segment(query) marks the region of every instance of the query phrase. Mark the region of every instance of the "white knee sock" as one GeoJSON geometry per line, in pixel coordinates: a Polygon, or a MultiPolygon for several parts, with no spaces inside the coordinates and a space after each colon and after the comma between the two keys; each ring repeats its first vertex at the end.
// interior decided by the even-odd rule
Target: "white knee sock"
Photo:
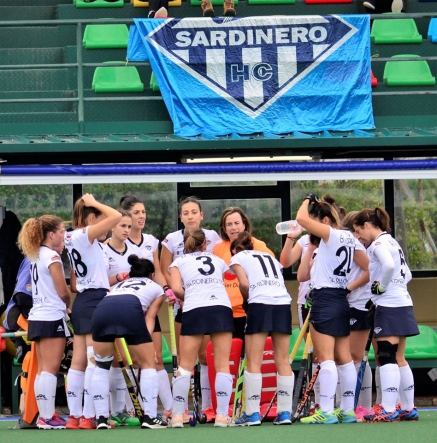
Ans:
{"type": "MultiPolygon", "coordinates": [[[[339,376],[338,377],[338,378],[335,395],[335,406],[336,408],[340,407],[342,396],[341,380],[339,376]]],[[[338,365],[337,367],[337,372],[338,370],[338,365]]]]}
{"type": "MultiPolygon", "coordinates": [[[[357,406],[361,406],[368,410],[370,410],[372,406],[372,372],[369,364],[367,361],[366,365],[364,375],[362,382],[357,406]]],[[[358,363],[354,365],[358,374],[359,369],[362,363],[358,363]]]]}
{"type": "Polygon", "coordinates": [[[277,373],[277,414],[280,414],[282,412],[287,411],[291,413],[294,383],[294,373],[290,376],[282,376],[277,373]]]}
{"type": "Polygon", "coordinates": [[[39,378],[38,389],[40,393],[41,398],[40,405],[41,406],[40,415],[44,418],[48,419],[52,418],[55,412],[55,402],[57,383],[57,377],[49,372],[42,371],[39,378]]]}
{"type": "Polygon", "coordinates": [[[413,374],[409,365],[399,367],[400,377],[400,396],[402,408],[404,410],[410,410],[414,408],[414,381],[413,374]]]}
{"type": "Polygon", "coordinates": [[[339,376],[340,380],[341,390],[341,396],[340,409],[344,412],[348,412],[354,410],[354,404],[355,392],[357,376],[355,366],[352,361],[346,364],[337,366],[339,376]]]}
{"type": "Polygon", "coordinates": [[[95,412],[94,403],[92,395],[92,379],[95,368],[95,366],[88,366],[85,371],[84,384],[84,397],[83,416],[86,418],[90,418],[95,417],[95,412]]]}
{"type": "Polygon", "coordinates": [[[170,383],[168,376],[168,374],[165,369],[164,369],[157,372],[159,381],[159,386],[158,395],[164,408],[164,410],[169,411],[172,409],[173,398],[172,395],[170,383]]]}
{"type": "Polygon", "coordinates": [[[338,380],[338,374],[336,366],[334,360],[326,360],[320,364],[321,368],[318,377],[320,381],[320,407],[324,412],[328,413],[332,413],[334,409],[334,398],[338,380]]]}
{"type": "Polygon", "coordinates": [[[215,387],[217,403],[217,414],[222,414],[226,416],[228,415],[229,405],[230,398],[232,393],[232,377],[230,373],[217,372],[216,377],[215,383],[215,387]]]}
{"type": "Polygon", "coordinates": [[[200,376],[200,380],[202,400],[202,410],[205,410],[212,407],[211,392],[210,384],[208,374],[208,366],[204,365],[201,365],[200,376]]]}
{"type": "Polygon", "coordinates": [[[159,384],[158,375],[156,369],[152,368],[147,369],[142,369],[141,374],[140,386],[143,403],[144,410],[145,414],[154,419],[157,415],[157,403],[159,384]]]}
{"type": "Polygon", "coordinates": [[[380,366],[377,366],[375,370],[375,377],[376,393],[376,397],[375,404],[381,404],[382,400],[381,382],[380,373],[380,366]]]}
{"type": "MultiPolygon", "coordinates": [[[[314,391],[314,400],[315,404],[320,405],[320,381],[318,376],[314,385],[313,389],[314,391]]],[[[314,374],[317,368],[318,364],[316,363],[312,363],[312,373],[314,374]]]]}
{"type": "Polygon", "coordinates": [[[111,367],[109,371],[110,402],[111,408],[111,413],[116,415],[122,412],[125,406],[126,385],[121,368],[111,367]]]}
{"type": "Polygon", "coordinates": [[[190,387],[190,376],[186,375],[181,375],[173,379],[173,407],[172,409],[173,415],[184,415],[185,405],[188,400],[188,394],[190,387]]]}
{"type": "Polygon", "coordinates": [[[260,413],[260,403],[262,384],[262,373],[250,373],[246,371],[244,373],[244,381],[246,396],[246,412],[249,416],[256,412],[260,413]]]}
{"type": "Polygon", "coordinates": [[[34,393],[38,408],[40,415],[41,413],[41,407],[40,403],[41,399],[40,395],[41,393],[39,389],[39,384],[40,376],[41,375],[37,374],[34,381],[34,393]]]}
{"type": "Polygon", "coordinates": [[[70,411],[70,415],[76,418],[80,418],[83,414],[82,404],[84,385],[85,372],[76,370],[69,368],[67,376],[67,396],[68,406],[70,411]]]}
{"type": "Polygon", "coordinates": [[[91,393],[95,408],[95,413],[96,417],[102,416],[108,418],[109,416],[109,399],[110,371],[99,367],[96,367],[93,372],[91,391],[91,393]]]}
{"type": "Polygon", "coordinates": [[[400,382],[400,375],[399,366],[396,364],[387,364],[380,367],[381,388],[382,394],[382,404],[385,410],[392,413],[395,409],[399,390],[400,382]]]}

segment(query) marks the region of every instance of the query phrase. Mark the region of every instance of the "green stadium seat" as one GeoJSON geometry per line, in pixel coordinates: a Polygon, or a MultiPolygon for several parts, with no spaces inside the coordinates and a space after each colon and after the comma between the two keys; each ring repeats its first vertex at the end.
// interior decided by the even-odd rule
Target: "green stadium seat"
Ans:
{"type": "Polygon", "coordinates": [[[374,44],[399,44],[418,43],[422,43],[422,37],[419,33],[414,19],[401,19],[397,20],[383,19],[377,19],[373,21],[371,32],[371,39],[374,44]]]}
{"type": "MultiPolygon", "coordinates": [[[[292,351],[298,337],[300,330],[300,328],[295,328],[292,330],[292,334],[290,338],[289,355],[292,351]]],[[[302,340],[295,358],[294,361],[298,361],[302,360],[303,353],[305,345],[305,340],[302,340]]]]}
{"type": "Polygon", "coordinates": [[[157,81],[155,76],[153,72],[152,72],[150,80],[150,87],[153,91],[158,92],[160,91],[160,89],[157,81]]]}
{"type": "MultiPolygon", "coordinates": [[[[407,360],[437,360],[437,332],[432,327],[425,325],[418,325],[420,333],[419,335],[412,337],[408,337],[406,346],[405,355],[407,360]]],[[[375,358],[373,346],[369,353],[369,360],[374,360],[375,358]]]]}
{"type": "Polygon", "coordinates": [[[83,38],[83,44],[86,49],[118,48],[127,48],[129,32],[127,26],[123,24],[92,24],[86,26],[83,38]]]}
{"type": "Polygon", "coordinates": [[[172,365],[172,357],[170,349],[168,345],[168,343],[163,334],[162,336],[162,353],[163,361],[164,365],[172,365]]]}
{"type": "Polygon", "coordinates": [[[92,87],[95,92],[144,92],[144,85],[141,81],[137,68],[134,66],[112,66],[110,67],[97,67],[95,71],[92,83],[92,87]]]}
{"type": "MultiPolygon", "coordinates": [[[[388,86],[431,86],[435,85],[436,81],[435,77],[432,76],[429,66],[426,60],[412,60],[410,61],[391,61],[387,62],[384,69],[383,80],[388,86]]],[[[391,58],[407,58],[420,57],[417,55],[409,54],[395,55],[391,58]]]]}
{"type": "Polygon", "coordinates": [[[76,8],[102,8],[119,7],[123,7],[124,5],[124,0],[75,0],[74,4],[75,4],[76,8]]]}
{"type": "MultiPolygon", "coordinates": [[[[144,7],[148,8],[149,7],[149,3],[148,1],[136,0],[131,0],[130,3],[132,3],[135,8],[138,7],[144,7]]],[[[182,6],[182,0],[169,0],[168,5],[170,7],[178,7],[182,6]]]]}
{"type": "MultiPolygon", "coordinates": [[[[193,6],[201,6],[202,0],[190,0],[190,5],[193,6]]],[[[212,5],[215,6],[223,6],[223,0],[211,0],[212,5]]],[[[238,0],[234,0],[234,4],[237,5],[238,5],[238,0]]]]}
{"type": "Polygon", "coordinates": [[[295,4],[296,0],[249,0],[247,1],[249,5],[268,5],[287,4],[295,4]]]}

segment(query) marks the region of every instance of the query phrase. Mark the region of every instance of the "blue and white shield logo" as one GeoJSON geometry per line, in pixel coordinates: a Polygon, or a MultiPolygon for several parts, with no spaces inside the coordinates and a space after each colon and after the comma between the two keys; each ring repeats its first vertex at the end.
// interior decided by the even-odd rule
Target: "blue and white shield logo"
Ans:
{"type": "Polygon", "coordinates": [[[208,20],[203,18],[169,19],[148,34],[145,39],[158,51],[198,80],[252,118],[256,118],[352,37],[359,30],[339,16],[291,16],[287,17],[270,17],[260,24],[259,17],[235,18],[216,18],[208,20]]]}

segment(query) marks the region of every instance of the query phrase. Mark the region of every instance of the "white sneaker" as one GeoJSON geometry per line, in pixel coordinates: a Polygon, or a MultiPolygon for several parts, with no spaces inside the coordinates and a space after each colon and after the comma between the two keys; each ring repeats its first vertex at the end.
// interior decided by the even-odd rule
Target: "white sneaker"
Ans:
{"type": "Polygon", "coordinates": [[[162,7],[156,11],[154,18],[167,18],[168,16],[168,12],[166,8],[162,7]]]}

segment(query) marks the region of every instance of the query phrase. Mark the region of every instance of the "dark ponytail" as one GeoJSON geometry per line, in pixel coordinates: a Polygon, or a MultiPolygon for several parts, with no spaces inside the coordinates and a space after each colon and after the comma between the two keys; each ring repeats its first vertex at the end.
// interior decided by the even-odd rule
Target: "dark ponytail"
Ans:
{"type": "Polygon", "coordinates": [[[133,254],[128,257],[128,262],[131,266],[131,271],[130,269],[129,275],[131,278],[136,277],[144,277],[151,278],[151,276],[155,271],[154,264],[150,260],[146,259],[140,259],[137,255],[133,254]]]}

